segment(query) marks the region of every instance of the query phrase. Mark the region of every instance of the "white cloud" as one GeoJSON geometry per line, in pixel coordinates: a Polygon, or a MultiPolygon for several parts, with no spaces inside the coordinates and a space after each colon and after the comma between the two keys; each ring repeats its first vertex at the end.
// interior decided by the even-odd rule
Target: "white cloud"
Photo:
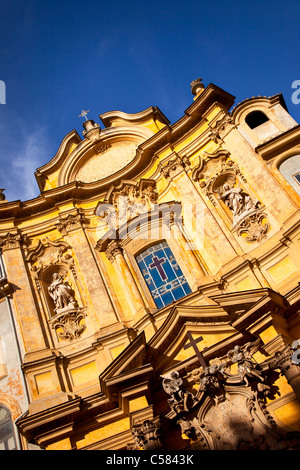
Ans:
{"type": "Polygon", "coordinates": [[[5,168],[6,176],[4,181],[3,175],[1,178],[2,182],[1,183],[5,189],[4,193],[8,201],[20,199],[23,201],[37,197],[39,194],[39,189],[34,174],[37,168],[47,161],[47,145],[45,135],[45,130],[41,128],[38,131],[26,133],[22,141],[18,141],[18,148],[6,163],[5,168]]]}

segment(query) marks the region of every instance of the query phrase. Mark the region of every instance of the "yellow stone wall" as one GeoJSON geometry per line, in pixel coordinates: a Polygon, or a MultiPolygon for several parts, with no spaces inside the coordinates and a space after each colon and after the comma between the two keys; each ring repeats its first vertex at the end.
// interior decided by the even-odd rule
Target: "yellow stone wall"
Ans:
{"type": "MultiPolygon", "coordinates": [[[[99,226],[99,219],[94,212],[98,203],[104,201],[109,184],[88,198],[70,198],[56,203],[54,208],[41,212],[37,202],[28,217],[0,220],[0,236],[17,230],[27,236],[27,243],[4,251],[3,255],[10,280],[18,286],[13,298],[14,309],[23,344],[25,371],[32,401],[30,411],[39,412],[73,397],[96,392],[99,388],[99,376],[124,350],[131,340],[123,327],[134,327],[137,333],[145,331],[148,341],[163,323],[170,311],[166,309],[151,322],[148,314],[155,312],[154,303],[134,267],[133,252],[118,269],[116,262],[110,262],[104,252],[99,252],[95,247],[105,230],[99,226]],[[82,321],[86,327],[84,333],[74,341],[63,340],[51,328],[46,307],[47,300],[34,275],[33,267],[40,269],[38,258],[30,264],[25,258],[46,239],[55,242],[67,242],[70,247],[65,251],[73,262],[70,278],[80,305],[88,314],[82,321]],[[65,217],[78,215],[80,210],[84,217],[81,223],[62,231],[57,227],[65,217]],[[66,358],[66,362],[58,362],[60,354],[66,358]],[[132,278],[128,277],[127,270],[131,270],[132,278]]],[[[187,233],[195,233],[193,214],[196,204],[201,208],[204,220],[203,232],[197,232],[193,252],[204,275],[199,279],[177,241],[172,239],[170,243],[195,293],[186,303],[192,305],[208,305],[212,303],[209,292],[204,295],[199,288],[226,278],[225,292],[239,292],[268,287],[284,295],[296,287],[299,280],[300,261],[298,256],[300,245],[299,226],[286,237],[285,233],[296,224],[299,208],[293,189],[279,184],[268,166],[234,126],[220,141],[209,137],[211,130],[226,114],[222,105],[214,103],[194,127],[189,129],[177,140],[156,149],[152,163],[136,178],[155,179],[158,196],[157,203],[178,201],[189,208],[184,217],[184,228],[187,233]],[[199,182],[193,178],[193,172],[200,160],[222,149],[229,151],[231,160],[238,165],[247,189],[263,203],[270,227],[267,238],[261,243],[249,243],[232,230],[229,214],[208,199],[199,182]],[[176,171],[168,180],[161,170],[178,157],[188,157],[189,165],[176,171]]],[[[65,438],[49,445],[47,449],[83,448],[121,432],[130,429],[129,416],[123,417],[88,431],[74,443],[65,438]]],[[[63,160],[79,164],[75,157],[81,148],[77,138],[70,134],[65,144],[48,169],[40,170],[46,177],[43,192],[60,190],[63,195],[64,187],[59,188],[63,160]]],[[[294,416],[299,412],[294,400],[276,409],[278,418],[294,429],[296,425],[294,416]]],[[[165,129],[165,123],[155,118],[140,120],[136,126],[154,136],[165,129]]],[[[230,336],[230,331],[200,334],[204,337],[203,347],[215,344],[230,336]]],[[[275,326],[268,326],[259,333],[264,343],[268,343],[279,334],[275,326]]],[[[148,406],[144,397],[130,401],[129,411],[133,412],[148,406]]],[[[176,361],[183,361],[193,356],[193,351],[181,349],[172,358],[176,361]]],[[[127,120],[119,116],[111,120],[111,129],[116,129],[127,120]]],[[[291,386],[279,380],[278,385],[283,394],[291,393],[291,386]]],[[[93,158],[92,146],[100,144],[96,139],[94,143],[87,141],[89,158],[93,158]]],[[[111,182],[117,184],[121,177],[126,179],[126,172],[122,170],[111,182]]],[[[143,138],[135,136],[137,145],[143,145],[143,138]]],[[[109,163],[113,175],[114,165],[113,158],[109,163]]],[[[118,149],[122,141],[118,136],[118,149]]],[[[98,158],[101,153],[94,153],[98,158]]],[[[293,331],[298,331],[294,324],[293,331]]]]}

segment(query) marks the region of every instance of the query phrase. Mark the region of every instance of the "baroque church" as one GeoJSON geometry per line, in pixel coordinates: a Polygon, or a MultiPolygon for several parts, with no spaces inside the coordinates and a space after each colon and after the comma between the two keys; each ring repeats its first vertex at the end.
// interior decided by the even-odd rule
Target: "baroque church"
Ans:
{"type": "Polygon", "coordinates": [[[85,117],[82,136],[74,130],[64,137],[55,156],[35,172],[40,194],[35,200],[7,202],[1,191],[0,215],[0,449],[93,450],[134,451],[142,450],[197,451],[203,450],[282,449],[300,449],[300,217],[300,127],[290,115],[282,95],[253,97],[235,105],[235,97],[214,84],[204,85],[200,78],[191,83],[191,104],[173,125],[158,107],[150,107],[133,115],[118,110],[99,115],[101,124],[85,117]]]}

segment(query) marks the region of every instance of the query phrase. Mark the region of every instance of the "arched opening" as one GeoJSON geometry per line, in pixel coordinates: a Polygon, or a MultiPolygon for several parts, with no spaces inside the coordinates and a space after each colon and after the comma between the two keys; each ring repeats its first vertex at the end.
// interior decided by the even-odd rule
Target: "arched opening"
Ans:
{"type": "Polygon", "coordinates": [[[262,111],[258,110],[256,111],[254,111],[248,114],[245,120],[245,121],[251,129],[254,129],[264,123],[268,121],[269,119],[262,111]]]}

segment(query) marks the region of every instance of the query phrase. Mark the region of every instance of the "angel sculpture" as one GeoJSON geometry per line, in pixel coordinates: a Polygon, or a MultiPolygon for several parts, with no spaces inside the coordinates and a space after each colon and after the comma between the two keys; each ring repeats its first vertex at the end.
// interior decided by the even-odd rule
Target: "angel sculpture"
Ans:
{"type": "Polygon", "coordinates": [[[173,371],[168,376],[164,377],[162,382],[163,388],[171,397],[168,401],[169,406],[174,413],[178,414],[182,411],[189,411],[188,406],[188,402],[191,400],[193,404],[195,398],[193,394],[186,391],[183,387],[183,381],[179,375],[178,371],[173,371]]]}
{"type": "Polygon", "coordinates": [[[247,387],[249,384],[248,378],[254,377],[258,379],[263,382],[264,380],[259,369],[259,365],[251,358],[254,352],[249,350],[253,348],[253,344],[249,343],[242,350],[238,344],[231,350],[227,354],[227,356],[232,363],[238,363],[238,370],[241,380],[245,382],[247,387]]]}

